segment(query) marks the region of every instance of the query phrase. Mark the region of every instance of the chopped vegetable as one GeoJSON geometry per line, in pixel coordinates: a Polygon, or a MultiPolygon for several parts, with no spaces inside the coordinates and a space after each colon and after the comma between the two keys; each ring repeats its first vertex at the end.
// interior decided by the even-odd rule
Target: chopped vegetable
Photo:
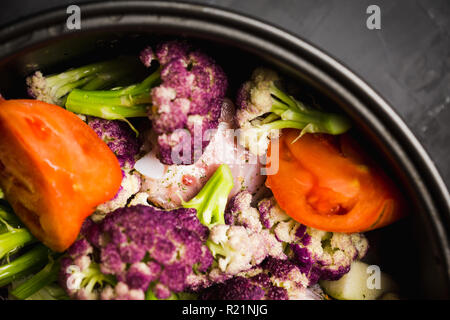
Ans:
{"type": "Polygon", "coordinates": [[[44,287],[38,291],[27,298],[24,300],[69,300],[69,298],[66,294],[64,290],[58,284],[54,283],[44,287]]]}
{"type": "Polygon", "coordinates": [[[181,208],[169,211],[162,210],[148,205],[137,205],[119,209],[111,213],[99,224],[92,223],[84,228],[83,238],[74,243],[68,250],[68,255],[62,260],[61,283],[71,297],[79,299],[155,299],[167,299],[182,292],[191,291],[196,292],[214,283],[223,281],[262,262],[269,254],[268,248],[277,240],[273,237],[271,243],[266,237],[268,233],[254,233],[241,226],[230,226],[217,223],[224,220],[225,203],[218,199],[226,199],[233,180],[226,165],[222,165],[211,178],[211,183],[206,185],[194,202],[185,204],[196,208],[181,208]],[[83,279],[79,289],[68,288],[67,283],[74,277],[83,279]],[[77,266],[78,271],[71,273],[71,266],[77,266]],[[85,274],[87,269],[89,274],[95,274],[94,279],[85,274]],[[207,226],[200,224],[203,220],[207,226]]]}
{"type": "Polygon", "coordinates": [[[42,289],[48,285],[50,285],[57,280],[59,268],[60,268],[59,261],[55,261],[52,257],[44,268],[27,280],[16,287],[9,293],[16,298],[22,300],[28,298],[42,289]]]}
{"type": "Polygon", "coordinates": [[[320,284],[326,293],[336,299],[343,300],[375,300],[387,293],[392,293],[397,291],[397,286],[390,276],[383,272],[375,275],[376,269],[371,270],[369,265],[360,261],[355,261],[352,265],[350,271],[340,279],[336,281],[320,281],[320,284]]]}
{"type": "Polygon", "coordinates": [[[159,70],[149,76],[140,83],[131,85],[124,88],[113,89],[104,91],[75,89],[68,95],[65,104],[66,109],[76,113],[93,116],[109,120],[126,120],[127,118],[142,117],[146,117],[148,108],[151,101],[150,92],[151,88],[159,82],[159,70]]]}
{"type": "Polygon", "coordinates": [[[223,283],[217,284],[203,291],[200,296],[200,300],[319,300],[323,299],[323,295],[305,287],[302,283],[307,283],[305,276],[295,264],[289,261],[271,258],[267,258],[261,265],[252,269],[245,271],[223,283]]]}
{"type": "Polygon", "coordinates": [[[93,224],[88,228],[84,238],[76,242],[69,248],[67,256],[62,259],[60,285],[65,288],[69,296],[76,299],[97,299],[116,300],[130,299],[145,300],[146,291],[150,289],[158,299],[167,299],[174,293],[182,292],[187,286],[187,277],[194,272],[205,272],[212,263],[212,255],[203,243],[207,236],[208,229],[199,222],[196,216],[195,209],[179,209],[171,211],[164,211],[150,206],[138,205],[119,209],[109,214],[99,225],[93,224]],[[75,279],[80,279],[79,286],[69,286],[75,279]]]}
{"type": "Polygon", "coordinates": [[[300,136],[305,133],[326,133],[336,135],[346,132],[351,126],[350,121],[345,117],[341,115],[325,112],[308,107],[283,91],[280,86],[280,79],[276,73],[270,69],[258,68],[253,71],[251,80],[244,83],[238,93],[236,104],[239,109],[236,111],[236,120],[241,129],[239,137],[240,143],[246,147],[253,153],[257,155],[265,155],[271,138],[277,137],[280,129],[288,128],[301,129],[300,136]]]}
{"type": "Polygon", "coordinates": [[[176,41],[171,41],[161,44],[156,48],[155,55],[162,66],[161,73],[161,84],[152,89],[152,110],[149,115],[155,131],[158,135],[158,144],[161,161],[165,164],[193,164],[199,159],[209,142],[205,135],[206,130],[217,128],[224,96],[227,89],[227,78],[221,67],[211,58],[199,50],[194,49],[184,42],[176,41]]]}
{"type": "Polygon", "coordinates": [[[93,117],[87,117],[87,123],[95,132],[108,146],[118,159],[122,169],[129,170],[133,168],[139,152],[140,144],[134,133],[126,123],[116,120],[109,120],[93,117]]]}
{"type": "Polygon", "coordinates": [[[248,192],[243,191],[231,199],[226,218],[227,223],[244,226],[257,234],[262,235],[267,233],[272,237],[266,236],[265,245],[270,244],[271,251],[268,256],[291,261],[296,264],[305,276],[306,286],[315,285],[319,279],[332,280],[337,280],[350,270],[350,266],[353,261],[364,257],[368,249],[368,242],[364,235],[359,233],[346,234],[321,231],[301,224],[295,221],[282,210],[273,197],[260,200],[257,209],[251,206],[251,196],[248,192]],[[275,238],[275,242],[268,241],[275,238]]]}
{"type": "Polygon", "coordinates": [[[289,215],[296,220],[306,225],[320,230],[349,233],[366,231],[382,227],[394,222],[404,216],[403,201],[399,192],[390,178],[371,161],[365,158],[363,152],[349,136],[345,135],[340,136],[333,140],[329,136],[313,134],[306,134],[299,139],[297,130],[288,130],[283,133],[279,140],[279,154],[279,167],[278,172],[267,177],[266,185],[271,189],[280,207],[289,215]]]}
{"type": "Polygon", "coordinates": [[[154,53],[150,47],[143,50],[140,57],[142,62],[148,67],[155,60],[159,62],[160,67],[141,83],[122,88],[106,91],[92,91],[76,89],[69,94],[65,105],[68,110],[81,114],[90,115],[110,120],[125,120],[131,117],[143,117],[149,115],[158,138],[159,153],[161,161],[166,164],[192,164],[198,159],[209,142],[204,136],[205,130],[217,128],[223,99],[227,88],[227,79],[222,69],[209,57],[198,50],[193,50],[186,42],[170,41],[159,45],[154,53]],[[178,129],[184,129],[183,134],[178,129]]]}
{"type": "Polygon", "coordinates": [[[205,243],[208,237],[209,229],[200,223],[201,220],[210,226],[222,220],[228,195],[233,185],[233,179],[227,167],[223,164],[216,172],[195,200],[185,204],[193,208],[183,208],[166,211],[149,206],[139,205],[118,209],[111,213],[98,225],[93,223],[84,229],[84,237],[76,242],[69,248],[67,256],[62,260],[61,275],[61,284],[72,298],[83,299],[167,299],[188,289],[190,285],[190,278],[196,273],[205,273],[211,266],[213,258],[205,243]],[[80,288],[70,288],[68,284],[75,276],[81,279],[80,288]],[[73,275],[69,270],[71,266],[77,266],[78,270],[73,275]]]}
{"type": "Polygon", "coordinates": [[[224,214],[228,199],[228,195],[233,187],[234,186],[233,177],[229,168],[227,165],[221,165],[215,172],[198,194],[193,198],[187,202],[182,202],[183,207],[196,209],[197,215],[201,223],[209,227],[210,228],[216,224],[224,224],[224,214]]]}
{"type": "Polygon", "coordinates": [[[75,115],[57,106],[34,100],[1,100],[0,106],[0,185],[14,211],[36,238],[55,251],[63,251],[74,242],[85,218],[91,214],[96,206],[114,197],[120,187],[122,176],[118,160],[105,143],[81,120],[75,115]]]}
{"type": "Polygon", "coordinates": [[[133,57],[119,57],[119,58],[107,61],[95,63],[72,69],[66,71],[55,75],[43,76],[42,72],[38,71],[31,76],[27,78],[28,92],[31,97],[41,101],[62,106],[64,105],[67,94],[77,88],[82,88],[86,90],[97,90],[111,87],[137,72],[139,69],[139,60],[133,57]]]}
{"type": "Polygon", "coordinates": [[[33,273],[40,268],[46,263],[48,259],[49,249],[42,244],[38,244],[28,251],[12,261],[12,262],[7,263],[0,266],[0,287],[8,284],[17,279],[25,277],[28,275],[33,273]]]}
{"type": "Polygon", "coordinates": [[[22,247],[36,240],[30,232],[25,228],[17,227],[19,228],[12,227],[8,222],[9,219],[2,217],[6,211],[0,206],[0,260],[4,257],[16,251],[22,247]],[[4,230],[6,232],[1,232],[4,230]]]}

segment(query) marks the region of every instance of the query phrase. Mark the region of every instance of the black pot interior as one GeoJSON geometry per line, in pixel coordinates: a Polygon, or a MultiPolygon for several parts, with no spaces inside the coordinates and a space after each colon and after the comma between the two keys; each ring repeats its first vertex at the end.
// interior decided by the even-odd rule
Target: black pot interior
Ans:
{"type": "MultiPolygon", "coordinates": [[[[436,239],[431,236],[431,229],[416,193],[409,186],[406,178],[407,174],[396,164],[394,159],[384,150],[379,149],[361,119],[353,118],[356,127],[351,131],[367,148],[368,152],[384,166],[403,188],[405,196],[411,204],[411,216],[389,227],[366,233],[372,246],[366,259],[370,263],[379,265],[382,270],[392,275],[400,285],[402,297],[415,299],[420,298],[448,298],[448,285],[445,269],[439,257],[441,253],[435,243],[436,239]]],[[[83,31],[79,33],[62,36],[56,39],[47,41],[16,53],[0,62],[0,91],[5,98],[27,98],[24,78],[32,72],[39,69],[45,74],[61,71],[67,68],[125,53],[137,53],[147,44],[155,43],[166,37],[179,36],[173,31],[165,33],[158,30],[157,35],[151,32],[127,30],[119,32],[107,29],[101,31],[83,31]]],[[[212,39],[194,34],[184,34],[214,57],[223,67],[229,77],[230,86],[228,96],[234,100],[237,87],[248,78],[254,67],[261,65],[274,66],[279,70],[280,63],[275,56],[259,55],[256,51],[248,52],[245,47],[237,47],[230,43],[219,39],[212,39]]],[[[316,104],[327,109],[341,109],[333,97],[323,88],[313,86],[303,79],[285,70],[299,88],[300,98],[310,104],[316,104]]]]}

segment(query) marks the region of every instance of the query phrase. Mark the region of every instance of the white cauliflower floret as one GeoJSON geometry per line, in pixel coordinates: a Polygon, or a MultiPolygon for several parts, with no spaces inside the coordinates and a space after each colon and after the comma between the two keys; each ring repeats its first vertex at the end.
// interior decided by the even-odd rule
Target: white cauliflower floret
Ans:
{"type": "Polygon", "coordinates": [[[150,205],[150,203],[148,201],[148,194],[145,192],[139,192],[137,193],[136,193],[129,203],[128,206],[143,205],[151,206],[150,205]]]}
{"type": "Polygon", "coordinates": [[[253,73],[251,80],[244,83],[238,93],[237,101],[237,105],[239,108],[236,113],[236,118],[240,127],[254,119],[264,114],[271,112],[273,103],[271,95],[271,89],[275,82],[279,80],[278,75],[273,70],[262,68],[256,68],[253,73]]]}
{"type": "Polygon", "coordinates": [[[283,255],[282,250],[281,243],[276,244],[276,239],[271,239],[269,234],[265,232],[261,233],[254,233],[249,229],[242,226],[216,225],[211,230],[208,241],[208,245],[213,255],[217,258],[218,266],[221,272],[234,275],[245,270],[247,270],[261,263],[265,258],[271,254],[283,255]]]}
{"type": "Polygon", "coordinates": [[[283,211],[273,197],[272,198],[266,199],[261,200],[258,204],[258,209],[260,214],[260,218],[264,227],[268,229],[271,229],[279,241],[289,243],[295,241],[296,236],[296,232],[300,224],[294,220],[283,211]]]}
{"type": "Polygon", "coordinates": [[[285,244],[289,250],[286,251],[289,257],[295,260],[301,266],[302,270],[310,279],[311,284],[317,283],[318,279],[336,280],[349,271],[351,263],[355,260],[363,258],[368,250],[368,242],[364,235],[360,233],[356,233],[350,234],[324,231],[305,226],[289,217],[279,206],[273,197],[261,200],[258,204],[261,220],[264,227],[275,235],[277,240],[285,244]]]}
{"type": "Polygon", "coordinates": [[[239,129],[238,134],[238,143],[247,149],[254,155],[261,156],[266,154],[269,146],[270,141],[279,137],[280,135],[280,130],[274,129],[268,130],[260,126],[261,121],[257,120],[253,120],[252,122],[246,123],[239,129]]]}
{"type": "Polygon", "coordinates": [[[124,172],[124,176],[119,191],[113,199],[98,206],[97,207],[95,213],[91,217],[93,221],[97,222],[101,220],[109,213],[119,208],[125,207],[129,199],[134,195],[140,191],[141,185],[141,180],[138,174],[128,172],[124,172]]]}
{"type": "Polygon", "coordinates": [[[52,104],[58,104],[61,102],[55,99],[55,94],[51,90],[51,86],[49,86],[46,79],[40,71],[37,71],[31,76],[26,79],[27,84],[29,93],[36,99],[45,102],[52,104]]]}

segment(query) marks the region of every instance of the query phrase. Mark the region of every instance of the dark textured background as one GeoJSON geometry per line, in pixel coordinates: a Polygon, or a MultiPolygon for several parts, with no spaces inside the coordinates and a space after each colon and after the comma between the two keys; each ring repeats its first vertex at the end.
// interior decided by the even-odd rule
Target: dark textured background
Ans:
{"type": "MultiPolygon", "coordinates": [[[[450,33],[450,0],[291,0],[197,0],[192,2],[211,4],[247,14],[272,23],[292,32],[313,43],[344,63],[380,92],[383,97],[389,101],[413,131],[425,147],[436,164],[448,186],[450,186],[450,33]],[[367,30],[366,25],[366,9],[371,3],[381,7],[381,30],[367,30]]],[[[0,25],[8,24],[14,20],[44,10],[70,4],[79,4],[89,1],[63,0],[1,0],[0,25]]]]}

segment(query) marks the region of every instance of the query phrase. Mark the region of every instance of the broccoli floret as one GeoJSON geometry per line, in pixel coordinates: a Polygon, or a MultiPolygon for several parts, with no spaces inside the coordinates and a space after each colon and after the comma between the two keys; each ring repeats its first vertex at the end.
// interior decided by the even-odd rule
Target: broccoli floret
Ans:
{"type": "Polygon", "coordinates": [[[323,299],[323,296],[307,288],[308,280],[297,265],[287,260],[276,259],[269,257],[260,265],[248,271],[240,273],[236,276],[220,284],[213,285],[202,292],[199,298],[202,300],[307,300],[312,299],[316,300],[323,299]]]}
{"type": "Polygon", "coordinates": [[[139,68],[139,61],[133,57],[121,57],[116,59],[103,62],[95,63],[69,70],[55,75],[43,76],[42,71],[37,71],[26,79],[29,95],[34,98],[46,102],[63,106],[68,93],[77,88],[82,88],[86,90],[96,90],[105,88],[109,88],[119,83],[125,78],[136,73],[139,68]]]}
{"type": "Polygon", "coordinates": [[[350,128],[350,122],[346,117],[336,114],[323,112],[306,106],[299,101],[285,93],[281,88],[280,83],[280,79],[274,71],[263,68],[256,68],[253,73],[251,79],[243,84],[238,92],[236,104],[238,108],[236,115],[236,120],[240,127],[239,138],[240,143],[256,155],[262,155],[266,153],[270,139],[278,135],[280,129],[288,128],[301,129],[301,134],[308,133],[315,133],[342,134],[350,128]]]}
{"type": "Polygon", "coordinates": [[[368,248],[368,242],[364,235],[360,233],[355,233],[349,234],[323,231],[308,227],[297,222],[292,219],[279,207],[274,198],[260,200],[258,207],[264,227],[271,230],[278,240],[287,246],[287,254],[300,268],[310,279],[310,285],[316,284],[319,279],[326,280],[336,280],[340,278],[350,270],[351,263],[355,260],[363,258],[367,252],[368,248]]]}

